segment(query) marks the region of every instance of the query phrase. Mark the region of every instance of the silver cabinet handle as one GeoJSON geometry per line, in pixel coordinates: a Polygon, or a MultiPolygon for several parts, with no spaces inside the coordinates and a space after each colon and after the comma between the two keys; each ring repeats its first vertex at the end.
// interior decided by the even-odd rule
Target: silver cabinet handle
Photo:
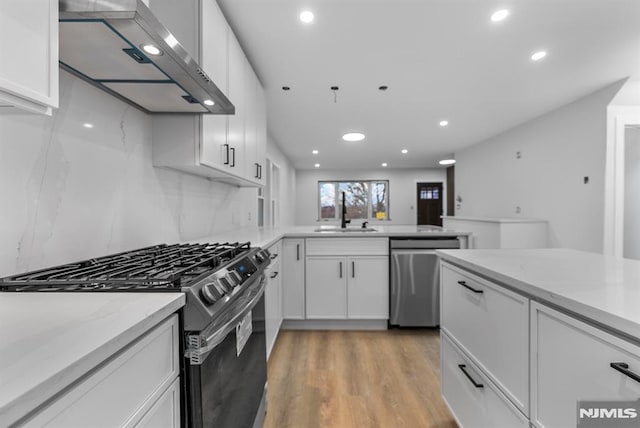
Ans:
{"type": "Polygon", "coordinates": [[[235,148],[230,148],[230,149],[232,156],[232,162],[230,166],[231,167],[235,167],[235,148]]]}
{"type": "Polygon", "coordinates": [[[339,278],[342,278],[343,277],[342,270],[342,262],[339,262],[339,278]]]}
{"type": "Polygon", "coordinates": [[[296,260],[298,260],[299,262],[300,258],[300,244],[297,244],[297,250],[296,255],[297,253],[296,260]]]}
{"type": "Polygon", "coordinates": [[[273,273],[270,276],[271,279],[276,278],[278,276],[279,272],[277,271],[273,273]]]}
{"type": "Polygon", "coordinates": [[[355,261],[352,261],[352,278],[355,278],[355,261]]]}

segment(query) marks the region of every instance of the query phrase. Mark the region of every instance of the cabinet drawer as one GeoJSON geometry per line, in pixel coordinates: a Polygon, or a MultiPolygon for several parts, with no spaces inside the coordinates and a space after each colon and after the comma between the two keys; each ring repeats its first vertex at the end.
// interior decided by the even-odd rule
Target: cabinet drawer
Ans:
{"type": "Polygon", "coordinates": [[[525,415],[528,415],[529,391],[529,300],[524,297],[456,267],[443,262],[441,266],[441,326],[468,354],[473,356],[482,368],[525,415]]]}
{"type": "Polygon", "coordinates": [[[135,426],[135,428],[178,428],[180,425],[180,393],[179,395],[180,385],[179,378],[177,378],[152,406],[139,422],[135,426]]]}
{"type": "Polygon", "coordinates": [[[499,427],[529,427],[528,421],[500,391],[478,368],[448,337],[446,333],[441,333],[441,372],[442,394],[447,404],[456,417],[458,424],[462,427],[492,428],[499,427]]]}
{"type": "Polygon", "coordinates": [[[25,423],[26,427],[118,427],[135,425],[174,381],[178,376],[179,371],[178,348],[179,335],[178,330],[178,315],[170,317],[87,377],[81,380],[77,385],[25,423]]]}
{"type": "MultiPolygon", "coordinates": [[[[625,363],[633,373],[640,375],[640,347],[619,338],[592,326],[533,301],[531,308],[532,333],[531,337],[532,359],[532,406],[531,419],[538,427],[565,427],[577,425],[577,402],[581,400],[592,401],[637,401],[640,396],[640,383],[611,367],[611,363],[625,363]]],[[[638,421],[632,426],[639,426],[638,421]]]]}
{"type": "Polygon", "coordinates": [[[389,249],[388,238],[345,238],[338,237],[334,238],[312,238],[306,239],[306,255],[311,256],[325,255],[330,256],[372,255],[389,255],[389,249]]]}

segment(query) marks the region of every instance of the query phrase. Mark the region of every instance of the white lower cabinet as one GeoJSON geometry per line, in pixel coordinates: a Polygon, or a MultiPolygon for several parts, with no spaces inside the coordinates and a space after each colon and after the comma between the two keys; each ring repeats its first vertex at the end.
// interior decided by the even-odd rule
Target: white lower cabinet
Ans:
{"type": "Polygon", "coordinates": [[[462,346],[464,350],[475,358],[480,366],[500,385],[505,393],[525,415],[529,413],[529,299],[492,282],[466,271],[445,263],[441,269],[441,327],[462,346]]]}
{"type": "Polygon", "coordinates": [[[282,270],[282,307],[284,319],[297,320],[305,320],[305,239],[298,239],[286,238],[282,240],[282,258],[281,262],[282,270]]]}
{"type": "Polygon", "coordinates": [[[265,271],[267,279],[265,294],[265,313],[267,358],[269,357],[275,343],[283,319],[282,315],[282,311],[281,252],[282,246],[280,240],[277,243],[267,248],[271,255],[271,263],[265,271]]]}
{"type": "Polygon", "coordinates": [[[458,424],[462,427],[493,428],[506,428],[529,427],[529,421],[502,393],[499,389],[449,338],[444,331],[441,335],[441,386],[443,396],[447,404],[454,414],[458,424]]]}
{"type": "Polygon", "coordinates": [[[157,428],[180,426],[179,365],[179,340],[178,315],[173,315],[152,330],[128,346],[121,352],[85,377],[79,380],[74,387],[64,393],[44,409],[35,414],[24,423],[24,427],[127,427],[144,426],[157,428]]]}
{"type": "Polygon", "coordinates": [[[331,319],[376,320],[388,319],[388,280],[388,240],[384,238],[313,238],[306,241],[306,319],[331,319]]]}
{"type": "MultiPolygon", "coordinates": [[[[532,422],[539,427],[576,427],[578,422],[577,401],[637,401],[640,397],[640,383],[632,378],[633,374],[640,377],[640,347],[630,343],[593,326],[540,304],[533,302],[531,309],[531,339],[532,361],[531,379],[532,385],[532,422]],[[626,374],[611,367],[611,363],[630,373],[626,374]]],[[[639,422],[633,426],[640,426],[639,422]]]]}

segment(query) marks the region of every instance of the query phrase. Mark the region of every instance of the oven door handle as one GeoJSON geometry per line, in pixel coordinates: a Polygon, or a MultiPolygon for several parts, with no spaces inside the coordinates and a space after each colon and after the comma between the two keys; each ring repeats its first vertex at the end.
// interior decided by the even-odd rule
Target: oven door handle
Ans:
{"type": "Polygon", "coordinates": [[[185,352],[185,357],[190,360],[191,365],[200,365],[206,359],[207,355],[218,345],[223,342],[226,337],[244,318],[257,304],[263,295],[265,290],[265,276],[261,275],[259,280],[255,286],[247,292],[247,296],[237,304],[242,305],[230,312],[220,324],[218,323],[213,324],[198,335],[188,335],[188,348],[185,352]]]}

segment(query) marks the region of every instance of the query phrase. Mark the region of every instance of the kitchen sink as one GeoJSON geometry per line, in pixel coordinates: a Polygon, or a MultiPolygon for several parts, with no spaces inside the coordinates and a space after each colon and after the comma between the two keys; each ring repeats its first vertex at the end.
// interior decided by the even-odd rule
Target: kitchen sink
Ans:
{"type": "Polygon", "coordinates": [[[343,229],[338,227],[321,227],[316,229],[315,228],[314,232],[321,232],[319,233],[326,232],[324,233],[332,232],[330,233],[339,232],[373,232],[378,231],[374,228],[368,228],[370,227],[365,228],[357,227],[351,228],[347,228],[343,229]]]}

